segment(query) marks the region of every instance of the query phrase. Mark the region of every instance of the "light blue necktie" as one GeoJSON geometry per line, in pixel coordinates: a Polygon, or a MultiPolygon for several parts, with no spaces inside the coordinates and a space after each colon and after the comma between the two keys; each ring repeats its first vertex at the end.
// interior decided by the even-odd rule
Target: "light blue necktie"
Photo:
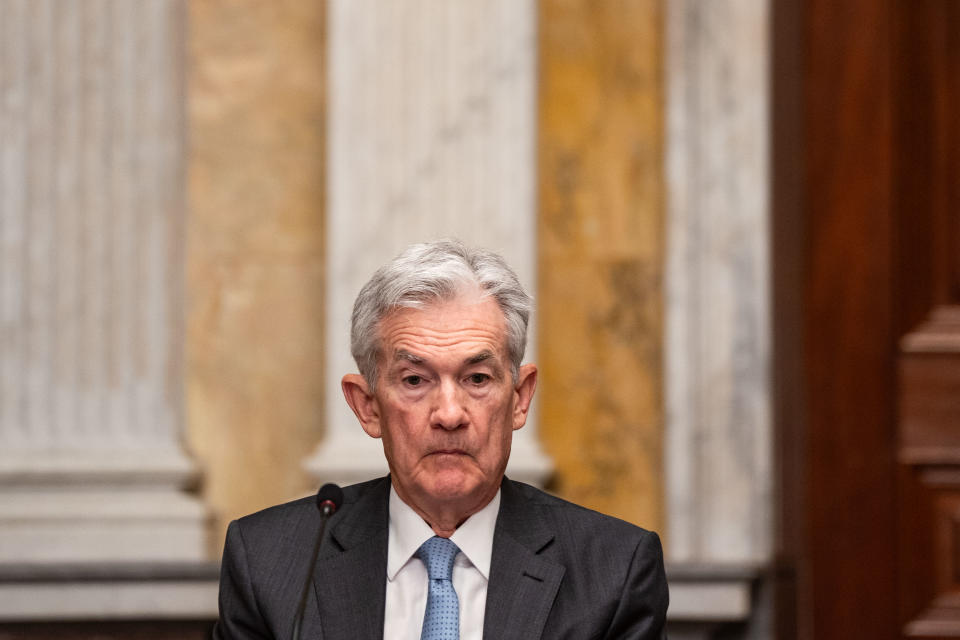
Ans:
{"type": "Polygon", "coordinates": [[[459,604],[457,595],[451,580],[454,560],[459,550],[455,543],[445,538],[434,536],[422,544],[415,555],[421,559],[426,566],[429,577],[429,588],[421,635],[421,640],[459,640],[459,604]]]}

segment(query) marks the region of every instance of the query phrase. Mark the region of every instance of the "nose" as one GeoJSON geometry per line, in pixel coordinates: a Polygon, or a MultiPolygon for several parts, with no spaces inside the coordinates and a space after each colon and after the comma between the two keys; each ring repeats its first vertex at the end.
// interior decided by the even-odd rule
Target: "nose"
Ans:
{"type": "Polygon", "coordinates": [[[455,383],[448,381],[443,381],[437,388],[431,416],[431,425],[448,430],[453,430],[465,425],[467,415],[463,401],[462,392],[455,383]]]}

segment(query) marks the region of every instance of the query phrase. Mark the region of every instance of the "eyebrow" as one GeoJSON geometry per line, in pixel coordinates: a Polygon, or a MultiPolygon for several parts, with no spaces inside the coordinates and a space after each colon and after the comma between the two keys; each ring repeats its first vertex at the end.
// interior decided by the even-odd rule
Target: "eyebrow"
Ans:
{"type": "MultiPolygon", "coordinates": [[[[426,360],[422,357],[402,349],[395,351],[394,360],[403,360],[418,365],[425,364],[426,360]]],[[[469,365],[477,364],[489,360],[495,360],[495,354],[488,350],[484,350],[465,359],[464,364],[469,365]]]]}
{"type": "Polygon", "coordinates": [[[495,358],[494,354],[488,350],[484,350],[470,357],[465,360],[465,364],[470,365],[477,364],[481,362],[495,358]]]}
{"type": "Polygon", "coordinates": [[[425,359],[421,357],[402,349],[395,351],[394,360],[405,360],[414,364],[423,364],[425,361],[425,359]]]}
{"type": "Polygon", "coordinates": [[[495,379],[500,380],[504,378],[504,371],[499,361],[494,353],[488,350],[484,350],[466,359],[464,365],[469,366],[489,361],[490,365],[490,371],[495,379]]]}

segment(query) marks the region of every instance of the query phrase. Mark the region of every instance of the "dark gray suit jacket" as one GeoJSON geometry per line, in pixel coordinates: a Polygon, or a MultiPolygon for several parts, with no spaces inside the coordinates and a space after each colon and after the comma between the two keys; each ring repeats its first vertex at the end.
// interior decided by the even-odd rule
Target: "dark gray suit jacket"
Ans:
{"type": "MultiPolygon", "coordinates": [[[[543,493],[533,487],[504,478],[501,488],[501,505],[495,529],[483,633],[485,640],[521,639],[664,639],[664,626],[668,597],[660,541],[656,534],[543,493]]],[[[270,508],[233,522],[228,529],[221,573],[220,620],[214,632],[214,640],[289,639],[319,526],[319,514],[313,497],[270,508]]],[[[302,638],[314,640],[372,640],[384,637],[384,612],[387,562],[389,477],[344,488],[344,504],[329,521],[306,606],[302,638]]]]}

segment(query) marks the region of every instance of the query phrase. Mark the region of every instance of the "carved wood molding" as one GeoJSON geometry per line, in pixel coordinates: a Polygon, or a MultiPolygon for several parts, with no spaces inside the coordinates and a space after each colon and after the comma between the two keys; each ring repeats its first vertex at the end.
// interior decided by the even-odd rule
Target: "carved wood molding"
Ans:
{"type": "Polygon", "coordinates": [[[960,306],[937,306],[925,321],[901,340],[898,360],[900,413],[898,459],[905,464],[960,464],[960,387],[960,306]]]}
{"type": "Polygon", "coordinates": [[[922,591],[903,595],[908,620],[902,629],[905,637],[960,638],[960,428],[960,305],[936,306],[926,320],[901,339],[898,359],[900,412],[898,458],[903,470],[902,530],[901,565],[922,591]]]}
{"type": "Polygon", "coordinates": [[[915,329],[904,336],[900,343],[901,354],[944,353],[960,353],[960,305],[945,305],[934,308],[928,319],[915,329]]]}

